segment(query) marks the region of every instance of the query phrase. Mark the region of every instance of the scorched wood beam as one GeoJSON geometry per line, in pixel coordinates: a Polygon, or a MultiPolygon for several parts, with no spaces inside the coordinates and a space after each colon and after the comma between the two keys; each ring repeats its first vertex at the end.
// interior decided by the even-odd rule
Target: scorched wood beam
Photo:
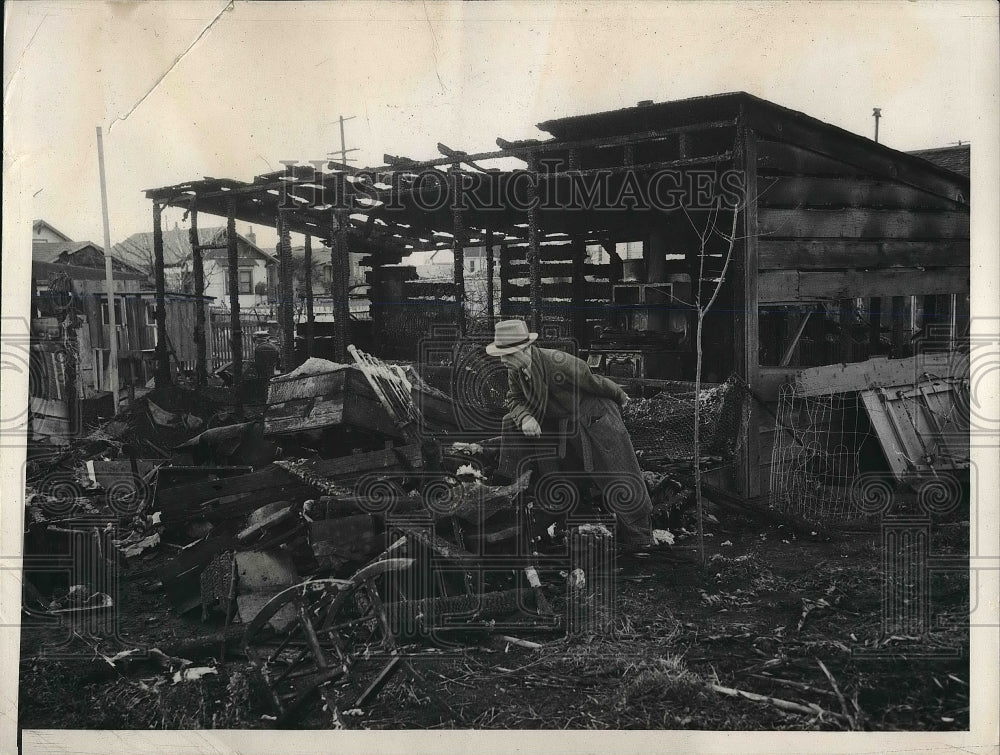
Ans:
{"type": "Polygon", "coordinates": [[[229,291],[232,363],[233,386],[238,414],[242,415],[243,348],[243,341],[240,314],[238,267],[238,254],[236,224],[236,199],[230,199],[228,203],[227,222],[227,276],[229,291]]]}
{"type": "MultiPolygon", "coordinates": [[[[167,345],[165,295],[164,255],[162,227],[162,207],[159,202],[153,201],[153,240],[154,262],[155,294],[156,307],[155,318],[157,339],[155,348],[156,360],[155,382],[156,388],[163,388],[171,383],[167,345]]],[[[109,306],[113,306],[113,296],[108,296],[109,306]]],[[[111,333],[108,337],[115,338],[117,334],[111,333]]],[[[112,386],[113,390],[117,390],[117,386],[112,386]]]]}
{"type": "MultiPolygon", "coordinates": [[[[736,138],[737,168],[743,173],[745,192],[742,202],[733,212],[739,212],[736,239],[731,240],[733,257],[731,263],[735,311],[734,346],[734,365],[737,373],[751,390],[756,390],[759,380],[759,332],[758,251],[757,136],[747,123],[745,111],[742,106],[736,138]]],[[[752,497],[760,495],[760,440],[759,436],[760,410],[756,403],[751,401],[746,441],[736,460],[736,485],[740,495],[752,497]]]]}
{"type": "Polygon", "coordinates": [[[453,167],[450,177],[452,194],[453,244],[453,278],[455,286],[456,312],[456,323],[460,337],[465,335],[465,295],[464,272],[464,251],[466,240],[466,236],[462,206],[463,198],[460,194],[462,190],[460,164],[456,163],[453,167]]]}
{"type": "Polygon", "coordinates": [[[279,238],[278,255],[278,270],[279,286],[278,315],[280,330],[281,366],[284,373],[294,368],[294,296],[293,289],[290,232],[285,222],[286,210],[279,209],[276,218],[279,238]]]}
{"type": "Polygon", "coordinates": [[[207,383],[207,366],[208,362],[207,351],[206,325],[204,297],[204,273],[203,254],[198,235],[198,208],[193,202],[190,211],[190,225],[189,238],[192,254],[194,292],[198,300],[195,319],[194,338],[196,350],[196,386],[201,387],[207,383]]]}
{"type": "Polygon", "coordinates": [[[334,307],[334,350],[336,360],[340,363],[348,363],[347,346],[350,338],[349,277],[350,273],[348,219],[347,210],[332,210],[331,215],[335,229],[331,250],[332,278],[332,292],[334,307]]]}
{"type": "Polygon", "coordinates": [[[528,169],[531,176],[528,186],[528,247],[527,259],[529,266],[531,326],[533,332],[540,333],[542,324],[541,306],[542,301],[538,217],[537,155],[533,153],[528,153],[528,169]]]}
{"type": "Polygon", "coordinates": [[[495,264],[493,247],[494,239],[494,235],[491,230],[486,229],[484,233],[486,262],[486,283],[487,299],[486,306],[488,326],[491,330],[495,322],[494,285],[494,278],[495,264]]]}
{"type": "Polygon", "coordinates": [[[312,286],[312,239],[311,235],[306,235],[304,242],[304,278],[306,309],[305,352],[307,359],[313,355],[314,306],[312,286]]]}

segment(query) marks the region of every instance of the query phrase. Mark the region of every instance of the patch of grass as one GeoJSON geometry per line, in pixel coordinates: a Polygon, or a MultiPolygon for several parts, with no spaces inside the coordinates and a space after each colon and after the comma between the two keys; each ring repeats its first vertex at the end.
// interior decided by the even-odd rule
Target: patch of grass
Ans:
{"type": "Polygon", "coordinates": [[[621,685],[615,707],[619,712],[634,706],[652,703],[658,704],[671,700],[681,700],[688,703],[694,698],[705,694],[704,683],[698,676],[686,668],[680,656],[672,655],[664,658],[656,659],[621,685]]]}

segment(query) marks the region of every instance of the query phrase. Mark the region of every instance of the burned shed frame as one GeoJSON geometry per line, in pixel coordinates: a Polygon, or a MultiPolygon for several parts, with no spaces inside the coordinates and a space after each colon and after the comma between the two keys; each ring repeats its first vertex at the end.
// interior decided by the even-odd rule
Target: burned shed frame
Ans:
{"type": "MultiPolygon", "coordinates": [[[[803,333],[833,309],[837,342],[819,360],[824,364],[868,358],[887,339],[895,357],[910,339],[915,297],[926,297],[924,310],[950,322],[950,340],[969,288],[969,179],[930,163],[746,93],[731,93],[552,120],[538,125],[553,138],[512,142],[497,138],[498,150],[466,153],[438,144],[442,157],[422,162],[386,155],[384,166],[361,170],[323,160],[256,177],[252,183],[209,178],[146,191],[154,206],[154,232],[159,236],[162,206],[188,209],[195,227],[199,212],[228,218],[230,274],[235,275],[235,220],[275,227],[279,236],[279,309],[283,369],[294,367],[290,232],[321,240],[330,247],[336,315],[335,355],[346,362],[349,251],[366,253],[375,328],[393,329],[385,318],[410,298],[452,313],[457,334],[465,334],[463,249],[486,245],[488,296],[492,321],[494,248],[500,247],[500,317],[525,316],[544,339],[573,337],[580,347],[594,350],[593,325],[615,328],[639,303],[615,294],[625,279],[652,292],[640,328],[677,337],[636,346],[670,358],[645,362],[636,377],[691,379],[697,357],[689,333],[693,306],[720,292],[714,308],[704,319],[704,374],[709,381],[738,375],[762,403],[773,402],[779,385],[802,366],[803,333]],[[399,262],[411,252],[445,248],[455,251],[452,284],[420,282],[399,262]],[[627,270],[617,244],[642,242],[644,268],[638,273],[627,270]],[[590,260],[587,246],[603,248],[609,261],[590,260]],[[862,317],[867,334],[860,349],[854,327],[862,317]]],[[[737,467],[735,485],[743,495],[759,495],[770,425],[757,404],[737,467]]],[[[231,302],[234,355],[243,354],[237,297],[231,302]]],[[[162,255],[156,255],[158,311],[163,312],[162,255]]],[[[200,250],[194,246],[195,294],[200,293],[200,250]]]]}

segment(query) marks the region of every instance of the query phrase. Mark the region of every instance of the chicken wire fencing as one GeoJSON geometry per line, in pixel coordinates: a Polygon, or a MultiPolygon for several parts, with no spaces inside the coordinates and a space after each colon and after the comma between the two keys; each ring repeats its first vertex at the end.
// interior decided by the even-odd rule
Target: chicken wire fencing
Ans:
{"type": "Polygon", "coordinates": [[[636,449],[646,457],[680,461],[695,460],[694,430],[696,402],[700,404],[698,455],[700,461],[722,465],[731,463],[746,436],[751,406],[749,393],[744,382],[735,376],[720,384],[702,385],[699,393],[694,382],[674,381],[650,398],[635,398],[622,408],[623,419],[636,449]]]}
{"type": "Polygon", "coordinates": [[[786,384],[779,391],[770,479],[770,503],[777,510],[796,515],[806,520],[831,524],[870,519],[884,509],[885,499],[893,493],[884,474],[877,472],[884,465],[879,463],[877,442],[858,394],[850,393],[816,396],[802,396],[793,384],[786,384]]]}

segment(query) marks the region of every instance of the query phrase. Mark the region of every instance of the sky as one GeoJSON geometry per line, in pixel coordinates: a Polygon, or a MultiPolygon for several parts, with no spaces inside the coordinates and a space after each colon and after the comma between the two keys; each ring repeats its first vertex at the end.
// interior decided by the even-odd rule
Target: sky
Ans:
{"type": "MultiPolygon", "coordinates": [[[[905,151],[970,140],[981,101],[970,88],[970,69],[977,55],[974,16],[996,14],[990,4],[898,2],[824,3],[558,3],[342,3],[154,2],[24,2],[7,6],[4,78],[4,164],[22,169],[27,214],[45,219],[74,239],[103,242],[95,128],[104,129],[112,242],[152,228],[151,207],[142,190],[209,176],[251,180],[257,174],[280,169],[280,160],[321,160],[340,147],[338,115],[351,116],[345,135],[359,166],[382,165],[384,152],[420,159],[435,157],[437,142],[468,151],[495,149],[495,139],[545,138],[533,125],[550,118],[741,89],[869,137],[873,131],[872,107],[881,107],[880,141],[905,151]]],[[[180,210],[167,210],[166,228],[182,220],[180,210]]],[[[260,241],[273,244],[274,232],[256,228],[260,241]]]]}

